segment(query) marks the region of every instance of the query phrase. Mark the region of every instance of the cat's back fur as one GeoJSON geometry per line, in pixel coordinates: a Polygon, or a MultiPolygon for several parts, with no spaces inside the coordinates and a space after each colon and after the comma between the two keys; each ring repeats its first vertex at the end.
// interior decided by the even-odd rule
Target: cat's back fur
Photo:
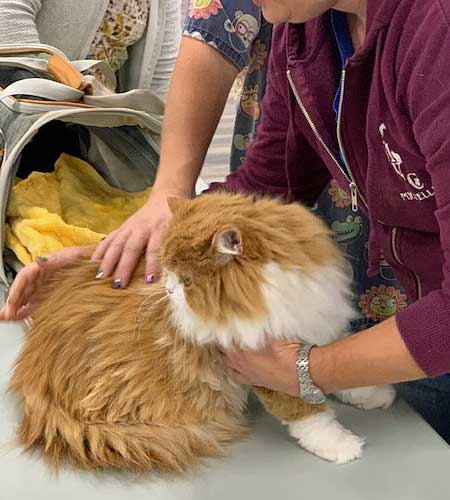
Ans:
{"type": "Polygon", "coordinates": [[[113,290],[109,282],[95,279],[96,264],[84,262],[58,272],[49,279],[41,292],[44,299],[36,312],[12,380],[11,389],[23,397],[23,419],[18,432],[19,442],[27,448],[40,447],[50,464],[56,466],[67,460],[83,468],[109,467],[134,470],[183,471],[199,457],[220,456],[223,452],[221,445],[243,437],[247,430],[242,414],[242,393],[226,376],[217,349],[209,347],[198,347],[177,336],[168,318],[168,306],[163,286],[158,284],[150,287],[142,282],[143,267],[139,266],[129,287],[122,291],[113,290]]]}

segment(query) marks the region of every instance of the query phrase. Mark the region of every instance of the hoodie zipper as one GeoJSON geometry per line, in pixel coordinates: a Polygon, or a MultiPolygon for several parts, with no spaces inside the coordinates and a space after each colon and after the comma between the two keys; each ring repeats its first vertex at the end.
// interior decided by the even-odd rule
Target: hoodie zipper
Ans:
{"type": "MultiPolygon", "coordinates": [[[[402,261],[399,256],[397,249],[397,238],[398,228],[394,226],[391,230],[391,247],[393,256],[397,263],[406,268],[405,264],[402,261]]],[[[417,297],[419,300],[422,296],[422,284],[420,279],[418,275],[414,272],[408,268],[407,268],[413,276],[415,280],[416,287],[417,293],[417,297]]]]}
{"type": "Polygon", "coordinates": [[[345,85],[345,80],[346,74],[345,69],[342,73],[341,82],[341,91],[337,127],[337,132],[338,142],[346,170],[345,171],[341,164],[331,151],[320,134],[317,128],[302,101],[299,95],[292,78],[290,70],[288,70],[287,75],[288,81],[295,98],[303,114],[315,136],[324,148],[346,180],[347,180],[350,191],[352,209],[353,213],[358,211],[358,196],[366,208],[368,208],[367,204],[358,187],[355,181],[347,160],[343,146],[341,130],[342,113],[345,85]]]}
{"type": "MultiPolygon", "coordinates": [[[[358,209],[358,196],[366,208],[369,206],[359,190],[355,181],[345,153],[343,145],[341,129],[343,103],[345,88],[346,70],[342,70],[341,81],[341,92],[339,104],[339,108],[337,126],[337,138],[343,161],[347,171],[344,170],[325,142],[304,105],[298,93],[289,70],[287,70],[287,76],[291,89],[300,108],[311,129],[328,154],[332,159],[342,174],[346,179],[348,183],[351,195],[352,209],[355,213],[358,209]]],[[[406,267],[399,257],[396,245],[396,241],[398,228],[394,227],[391,231],[391,247],[394,258],[402,267],[406,267]]],[[[422,284],[419,276],[408,268],[415,280],[418,298],[420,299],[422,295],[422,284]]]]}

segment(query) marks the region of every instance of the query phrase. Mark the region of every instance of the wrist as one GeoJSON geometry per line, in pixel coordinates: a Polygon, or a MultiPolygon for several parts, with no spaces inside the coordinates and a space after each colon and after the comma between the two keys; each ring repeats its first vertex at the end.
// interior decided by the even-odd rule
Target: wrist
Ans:
{"type": "Polygon", "coordinates": [[[316,386],[320,388],[325,395],[333,394],[338,388],[333,387],[334,360],[328,344],[324,346],[317,346],[311,349],[309,357],[310,376],[316,386]]]}
{"type": "Polygon", "coordinates": [[[158,199],[179,198],[188,199],[192,198],[193,190],[194,188],[189,185],[176,185],[172,183],[166,183],[156,181],[152,189],[150,199],[160,198],[158,199]]]}
{"type": "Polygon", "coordinates": [[[165,197],[192,198],[197,180],[200,173],[202,163],[197,161],[182,161],[178,158],[167,158],[161,160],[153,187],[152,192],[165,197]]]}
{"type": "Polygon", "coordinates": [[[285,360],[284,362],[286,367],[285,372],[286,387],[284,392],[290,395],[295,397],[299,397],[300,393],[300,385],[296,363],[298,348],[299,350],[299,344],[292,344],[291,348],[287,349],[285,360]]]}

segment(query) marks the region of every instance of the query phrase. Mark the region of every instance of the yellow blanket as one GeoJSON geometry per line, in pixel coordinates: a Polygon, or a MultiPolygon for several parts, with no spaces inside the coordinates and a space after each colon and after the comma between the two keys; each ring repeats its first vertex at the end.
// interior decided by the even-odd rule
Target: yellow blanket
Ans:
{"type": "Polygon", "coordinates": [[[6,246],[13,250],[21,262],[28,264],[38,256],[56,251],[64,247],[75,246],[82,246],[96,243],[107,234],[118,227],[148,200],[151,188],[139,193],[129,193],[113,188],[106,183],[93,167],[78,158],[63,154],[56,163],[54,173],[33,172],[26,180],[16,180],[7,212],[6,237],[6,246]]]}

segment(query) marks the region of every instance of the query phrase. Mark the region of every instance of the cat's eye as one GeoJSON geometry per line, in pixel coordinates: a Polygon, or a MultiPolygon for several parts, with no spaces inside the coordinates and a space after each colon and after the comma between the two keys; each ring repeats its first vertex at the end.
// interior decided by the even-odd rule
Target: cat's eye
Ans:
{"type": "Polygon", "coordinates": [[[183,276],[181,279],[185,287],[190,287],[192,284],[192,278],[188,276],[183,276]]]}

